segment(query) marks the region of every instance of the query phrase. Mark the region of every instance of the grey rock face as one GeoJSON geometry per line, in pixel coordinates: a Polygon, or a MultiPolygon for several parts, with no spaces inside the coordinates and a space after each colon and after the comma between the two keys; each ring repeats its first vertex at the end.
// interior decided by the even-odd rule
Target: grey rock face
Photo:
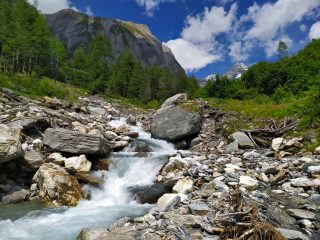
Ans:
{"type": "Polygon", "coordinates": [[[21,157],[23,154],[22,148],[18,136],[14,133],[12,129],[5,125],[0,124],[0,163],[5,162],[21,157]]]}
{"type": "Polygon", "coordinates": [[[44,136],[44,144],[48,146],[52,149],[56,151],[65,152],[75,154],[85,154],[102,156],[107,154],[111,152],[112,146],[107,143],[105,139],[101,137],[93,135],[85,134],[64,129],[54,129],[50,128],[45,131],[44,136]]]}
{"type": "Polygon", "coordinates": [[[242,132],[236,132],[231,135],[231,136],[234,141],[238,141],[239,148],[244,149],[256,148],[254,144],[246,134],[242,132]]]}
{"type": "Polygon", "coordinates": [[[296,220],[292,217],[287,214],[286,211],[276,206],[271,205],[267,208],[266,212],[267,216],[272,220],[274,221],[282,227],[285,227],[289,228],[293,226],[296,222],[296,220]]]}
{"type": "Polygon", "coordinates": [[[166,193],[172,192],[171,191],[172,187],[168,186],[163,183],[156,183],[150,186],[141,186],[131,187],[128,189],[136,198],[139,202],[143,204],[148,203],[152,204],[157,202],[157,201],[160,197],[166,193]]]}
{"type": "Polygon", "coordinates": [[[104,116],[107,112],[107,110],[103,108],[99,107],[96,107],[88,106],[87,109],[90,113],[90,114],[95,115],[99,115],[104,116]]]}
{"type": "Polygon", "coordinates": [[[227,153],[233,153],[239,151],[239,146],[238,141],[233,141],[233,142],[227,145],[226,150],[227,153]]]}
{"type": "Polygon", "coordinates": [[[50,124],[47,120],[43,118],[33,117],[26,117],[21,119],[15,120],[13,121],[8,124],[10,127],[21,127],[24,129],[22,130],[27,130],[33,128],[37,126],[38,127],[49,127],[50,125],[50,124]]]}
{"type": "Polygon", "coordinates": [[[169,98],[162,104],[161,108],[172,106],[174,106],[179,103],[187,101],[187,95],[184,93],[180,94],[177,94],[169,98]]]}
{"type": "Polygon", "coordinates": [[[299,209],[290,209],[289,208],[288,213],[295,218],[300,219],[306,219],[315,220],[316,218],[316,214],[310,211],[299,209]]]}
{"type": "Polygon", "coordinates": [[[12,193],[3,197],[2,200],[3,203],[6,204],[11,204],[18,203],[26,199],[30,193],[28,190],[22,189],[22,190],[15,192],[12,193]]]}
{"type": "Polygon", "coordinates": [[[193,215],[197,215],[204,216],[210,211],[210,208],[205,204],[201,202],[195,202],[188,205],[189,212],[190,211],[193,215]]]}
{"type": "Polygon", "coordinates": [[[184,71],[177,61],[169,48],[165,46],[153,36],[149,28],[145,25],[113,19],[90,17],[84,14],[69,9],[67,10],[63,10],[56,13],[45,16],[50,29],[65,45],[69,52],[72,52],[80,47],[85,48],[89,46],[91,40],[97,35],[101,35],[106,37],[110,40],[116,57],[121,53],[127,49],[131,49],[140,60],[148,67],[155,65],[164,68],[168,68],[177,74],[184,71]]]}
{"type": "Polygon", "coordinates": [[[278,228],[277,230],[284,236],[289,240],[309,240],[309,238],[301,232],[299,231],[287,229],[278,228]]]}
{"type": "Polygon", "coordinates": [[[170,141],[176,141],[198,134],[201,128],[202,118],[199,113],[193,112],[189,112],[179,107],[167,107],[159,110],[153,120],[151,124],[151,131],[152,137],[156,138],[163,139],[170,141]]]}
{"type": "Polygon", "coordinates": [[[32,149],[25,152],[24,159],[27,164],[32,168],[34,169],[38,169],[44,162],[43,155],[38,152],[32,149]]]}

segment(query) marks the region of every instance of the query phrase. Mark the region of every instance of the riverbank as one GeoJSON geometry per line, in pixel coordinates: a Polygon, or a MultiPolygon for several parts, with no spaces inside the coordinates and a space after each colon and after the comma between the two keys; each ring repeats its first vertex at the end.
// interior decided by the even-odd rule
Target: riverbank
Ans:
{"type": "MultiPolygon", "coordinates": [[[[236,238],[249,239],[298,239],[317,239],[319,228],[319,181],[320,151],[308,152],[302,149],[302,142],[313,140],[288,136],[264,137],[265,146],[260,146],[259,137],[243,131],[230,134],[230,126],[245,122],[253,129],[258,126],[234,113],[214,108],[202,101],[186,101],[185,95],[178,95],[165,102],[158,112],[127,108],[118,103],[109,103],[97,97],[81,97],[74,103],[51,98],[33,100],[18,96],[9,91],[1,93],[1,117],[2,141],[10,142],[10,151],[1,150],[0,187],[2,202],[10,210],[0,216],[2,235],[10,238],[23,239],[32,233],[42,237],[44,229],[48,228],[47,237],[51,239],[55,231],[60,239],[72,239],[85,227],[93,228],[81,231],[79,239],[220,239],[236,238]],[[52,207],[28,205],[24,209],[13,203],[40,200],[52,207]],[[148,130],[153,137],[163,138],[173,143],[152,139],[148,130]],[[22,232],[14,233],[19,225],[22,232]],[[173,145],[177,148],[190,150],[174,150],[173,145]],[[76,206],[69,209],[63,206],[76,206]],[[68,219],[67,225],[63,219],[68,219]]],[[[285,121],[285,126],[273,124],[281,130],[295,124],[285,121]]]]}

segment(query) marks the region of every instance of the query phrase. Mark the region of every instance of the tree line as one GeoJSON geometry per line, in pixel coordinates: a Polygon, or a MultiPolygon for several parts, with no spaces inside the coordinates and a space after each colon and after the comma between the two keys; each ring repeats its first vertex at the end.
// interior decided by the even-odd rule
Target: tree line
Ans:
{"type": "Polygon", "coordinates": [[[89,90],[93,93],[99,93],[116,95],[127,98],[132,98],[137,99],[145,103],[155,100],[161,101],[174,94],[180,92],[188,92],[191,96],[198,90],[197,80],[193,77],[189,77],[183,72],[177,76],[167,69],[163,69],[156,66],[148,68],[144,66],[130,49],[125,50],[119,57],[114,56],[113,50],[110,41],[103,36],[97,35],[91,41],[90,45],[86,48],[77,49],[72,53],[68,53],[61,41],[50,32],[44,16],[39,13],[35,7],[31,5],[25,0],[0,0],[0,72],[3,74],[22,74],[39,78],[44,76],[50,78],[75,85],[89,90]]]}
{"type": "Polygon", "coordinates": [[[298,97],[303,96],[306,92],[315,90],[320,86],[320,40],[314,40],[310,43],[302,50],[295,55],[289,56],[287,52],[287,48],[284,42],[280,41],[279,44],[278,51],[279,61],[273,62],[260,62],[252,66],[244,73],[240,79],[233,80],[223,76],[217,76],[217,81],[209,81],[202,91],[202,95],[209,97],[223,98],[248,99],[252,99],[259,95],[265,95],[271,97],[278,102],[289,97],[295,96],[298,97]]]}
{"type": "Polygon", "coordinates": [[[216,81],[209,81],[204,88],[200,89],[197,94],[199,96],[212,98],[245,100],[249,99],[257,101],[261,101],[261,99],[268,99],[278,103],[286,103],[295,100],[299,100],[299,104],[295,106],[295,108],[290,110],[302,117],[305,125],[320,121],[320,39],[315,39],[303,49],[295,55],[289,56],[286,45],[283,41],[279,43],[278,51],[279,61],[273,62],[260,62],[252,66],[242,75],[240,79],[233,80],[223,76],[217,76],[216,81]]]}

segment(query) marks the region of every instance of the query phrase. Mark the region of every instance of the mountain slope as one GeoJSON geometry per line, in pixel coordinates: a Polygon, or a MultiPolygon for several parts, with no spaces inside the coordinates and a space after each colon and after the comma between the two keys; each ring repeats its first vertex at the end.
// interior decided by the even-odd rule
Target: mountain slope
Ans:
{"type": "Polygon", "coordinates": [[[66,9],[50,15],[45,15],[49,28],[63,43],[69,52],[72,52],[80,47],[87,48],[93,36],[100,35],[107,37],[111,42],[116,58],[119,54],[127,49],[131,49],[139,59],[148,67],[155,65],[162,68],[168,68],[176,74],[184,71],[180,65],[176,60],[170,49],[162,45],[157,38],[153,36],[149,28],[145,25],[114,19],[91,17],[81,13],[79,13],[70,9],[66,9]]]}

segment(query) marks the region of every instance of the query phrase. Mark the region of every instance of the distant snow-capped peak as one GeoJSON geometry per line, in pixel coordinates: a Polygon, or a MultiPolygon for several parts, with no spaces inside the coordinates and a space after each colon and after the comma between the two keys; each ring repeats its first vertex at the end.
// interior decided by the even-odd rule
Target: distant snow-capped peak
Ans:
{"type": "MultiPolygon", "coordinates": [[[[237,79],[241,78],[242,74],[249,69],[248,68],[244,63],[236,63],[229,71],[224,74],[224,76],[226,76],[230,79],[237,79]]],[[[201,82],[199,83],[209,82],[207,81],[211,80],[215,81],[216,79],[217,74],[212,74],[208,76],[204,79],[199,81],[201,82]]]]}

